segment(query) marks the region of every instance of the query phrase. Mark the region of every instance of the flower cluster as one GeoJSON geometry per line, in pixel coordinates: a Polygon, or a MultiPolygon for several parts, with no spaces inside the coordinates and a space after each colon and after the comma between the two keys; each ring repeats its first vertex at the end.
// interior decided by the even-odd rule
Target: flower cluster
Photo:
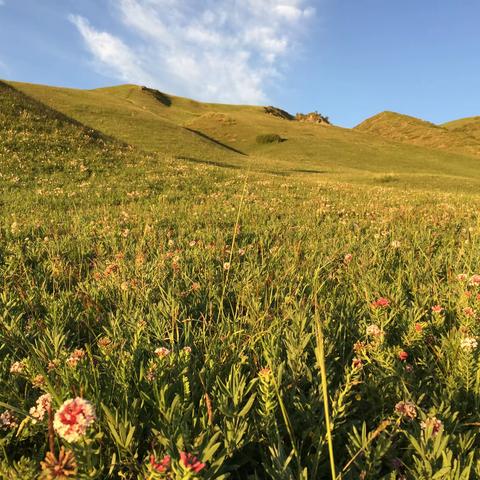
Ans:
{"type": "Polygon", "coordinates": [[[89,402],[79,397],[65,401],[55,415],[54,420],[54,428],[58,435],[69,442],[77,442],[85,435],[87,428],[92,425],[96,418],[93,405],[89,402]]]}
{"type": "Polygon", "coordinates": [[[13,413],[9,410],[5,410],[1,415],[0,413],[0,430],[7,430],[16,428],[18,425],[17,419],[13,413]]]}
{"type": "Polygon", "coordinates": [[[156,348],[154,352],[157,357],[162,358],[163,358],[169,355],[171,352],[170,350],[164,347],[158,347],[160,348],[156,348]]]}
{"type": "Polygon", "coordinates": [[[80,361],[85,358],[86,353],[85,350],[81,349],[75,349],[70,356],[66,361],[67,365],[73,368],[75,368],[80,361]]]}
{"type": "Polygon", "coordinates": [[[372,308],[378,309],[379,308],[385,308],[389,306],[390,305],[390,301],[387,298],[383,297],[378,298],[378,299],[371,303],[372,308]]]}
{"type": "Polygon", "coordinates": [[[417,410],[415,405],[413,402],[407,401],[408,402],[400,401],[402,402],[398,402],[395,406],[395,410],[399,415],[403,417],[411,420],[417,417],[417,410]]]}
{"type": "Polygon", "coordinates": [[[440,420],[433,416],[434,417],[429,417],[425,420],[420,423],[422,430],[426,431],[430,429],[431,429],[432,433],[432,436],[436,436],[442,429],[443,428],[443,424],[440,420]]]}
{"type": "Polygon", "coordinates": [[[463,350],[469,352],[475,351],[478,346],[478,343],[475,337],[464,337],[461,341],[460,345],[463,350]]]}
{"type": "Polygon", "coordinates": [[[47,393],[47,394],[42,395],[38,398],[36,402],[36,406],[32,407],[29,412],[31,417],[33,417],[32,423],[37,423],[37,421],[43,421],[46,415],[51,407],[51,399],[52,401],[51,395],[47,393]]]}
{"type": "Polygon", "coordinates": [[[13,363],[10,368],[10,373],[18,375],[22,374],[25,370],[26,367],[24,362],[22,361],[17,361],[13,363]]]}

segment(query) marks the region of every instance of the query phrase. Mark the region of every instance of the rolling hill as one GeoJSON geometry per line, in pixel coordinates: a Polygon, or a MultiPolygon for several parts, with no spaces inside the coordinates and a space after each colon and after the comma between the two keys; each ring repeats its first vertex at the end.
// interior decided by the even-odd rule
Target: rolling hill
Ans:
{"type": "Polygon", "coordinates": [[[465,134],[471,137],[476,138],[480,143],[480,116],[475,116],[456,120],[442,124],[442,128],[443,127],[451,131],[465,134]]]}
{"type": "Polygon", "coordinates": [[[81,90],[13,82],[8,82],[13,88],[76,122],[145,151],[174,158],[235,168],[244,167],[281,176],[299,175],[306,181],[339,181],[409,187],[462,190],[477,190],[480,185],[479,161],[480,143],[472,136],[454,129],[435,125],[408,116],[387,112],[368,119],[354,129],[300,122],[267,114],[265,107],[204,103],[163,93],[153,89],[134,85],[127,85],[91,90],[81,90]],[[259,135],[272,133],[281,136],[285,141],[273,144],[259,144],[256,139],[259,135]]]}
{"type": "Polygon", "coordinates": [[[354,128],[358,131],[366,132],[399,142],[436,149],[462,153],[471,155],[480,156],[480,141],[463,128],[448,128],[441,126],[413,117],[393,112],[386,111],[378,114],[364,121],[354,128]]]}

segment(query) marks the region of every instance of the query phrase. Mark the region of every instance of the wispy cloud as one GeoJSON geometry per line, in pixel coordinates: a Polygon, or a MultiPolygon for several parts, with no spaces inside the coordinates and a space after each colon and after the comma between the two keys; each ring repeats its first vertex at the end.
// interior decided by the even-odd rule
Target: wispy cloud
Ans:
{"type": "Polygon", "coordinates": [[[76,25],[97,65],[121,80],[152,85],[164,90],[206,100],[245,103],[258,103],[266,101],[268,86],[279,78],[290,56],[294,54],[302,35],[315,12],[309,0],[116,0],[116,13],[129,34],[129,41],[111,33],[97,30],[84,17],[72,16],[71,21],[76,25]]]}

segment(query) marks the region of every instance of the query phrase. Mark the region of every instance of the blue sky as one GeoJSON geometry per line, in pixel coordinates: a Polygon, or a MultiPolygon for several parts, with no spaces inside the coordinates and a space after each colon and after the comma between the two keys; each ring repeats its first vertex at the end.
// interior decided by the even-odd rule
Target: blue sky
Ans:
{"type": "Polygon", "coordinates": [[[116,0],[0,0],[0,78],[81,88],[91,88],[122,83],[147,84],[170,93],[205,100],[235,103],[273,104],[294,113],[316,110],[329,116],[336,124],[349,127],[380,111],[391,110],[416,116],[438,123],[466,116],[480,115],[480,2],[475,0],[116,0]]]}

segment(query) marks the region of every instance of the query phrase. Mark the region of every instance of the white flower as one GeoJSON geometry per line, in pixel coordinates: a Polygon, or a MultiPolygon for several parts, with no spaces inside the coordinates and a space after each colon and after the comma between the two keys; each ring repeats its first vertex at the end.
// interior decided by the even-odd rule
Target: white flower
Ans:
{"type": "Polygon", "coordinates": [[[461,340],[461,348],[467,352],[471,352],[477,348],[478,344],[478,343],[475,337],[466,337],[461,340]]]}
{"type": "Polygon", "coordinates": [[[47,393],[47,394],[42,395],[38,398],[36,402],[36,406],[31,408],[29,412],[32,417],[34,417],[34,420],[32,420],[32,423],[37,423],[37,421],[41,421],[45,418],[45,414],[47,413],[51,406],[51,395],[47,393]]]}

